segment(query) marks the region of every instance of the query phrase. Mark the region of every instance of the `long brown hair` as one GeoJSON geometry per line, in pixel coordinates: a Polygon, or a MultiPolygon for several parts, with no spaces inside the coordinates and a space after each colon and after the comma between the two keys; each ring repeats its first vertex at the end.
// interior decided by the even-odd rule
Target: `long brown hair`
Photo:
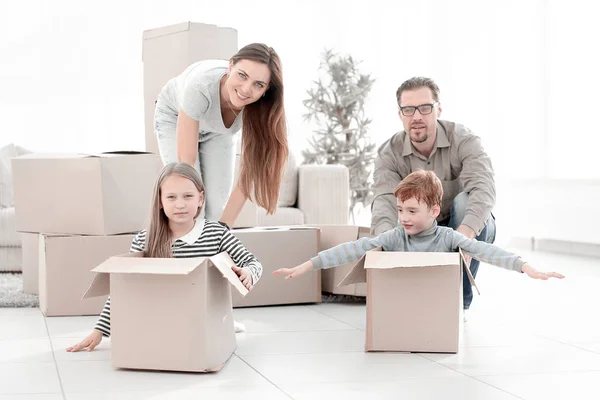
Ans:
{"type": "MultiPolygon", "coordinates": [[[[193,182],[197,190],[201,193],[205,192],[205,188],[201,177],[195,168],[185,163],[171,163],[163,167],[155,183],[152,202],[151,216],[146,241],[144,253],[145,257],[160,258],[172,258],[172,244],[173,236],[169,226],[169,221],[162,207],[161,198],[161,187],[164,182],[169,176],[176,175],[186,178],[193,182]]],[[[194,219],[201,213],[202,207],[199,207],[194,219]]]]}
{"type": "Polygon", "coordinates": [[[234,65],[241,60],[249,60],[267,65],[271,74],[269,86],[263,97],[253,103],[246,105],[243,112],[242,139],[243,144],[239,185],[243,193],[271,214],[275,212],[285,165],[288,155],[288,145],[284,106],[284,94],[281,61],[274,49],[261,43],[252,43],[239,50],[231,59],[234,65]],[[253,188],[253,196],[250,195],[253,188]]]}

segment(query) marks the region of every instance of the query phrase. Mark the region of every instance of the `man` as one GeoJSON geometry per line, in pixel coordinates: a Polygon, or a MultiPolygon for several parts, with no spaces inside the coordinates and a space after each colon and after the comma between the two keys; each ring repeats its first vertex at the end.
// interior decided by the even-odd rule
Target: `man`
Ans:
{"type": "MultiPolygon", "coordinates": [[[[394,189],[402,179],[412,172],[420,169],[434,171],[442,183],[444,193],[440,215],[436,218],[439,225],[451,227],[467,237],[490,243],[494,243],[496,228],[492,210],[496,198],[493,168],[490,159],[483,149],[480,139],[464,126],[451,122],[438,119],[442,110],[439,98],[439,88],[430,78],[415,77],[406,81],[398,88],[396,96],[399,107],[399,115],[405,130],[394,135],[379,148],[375,161],[374,186],[375,197],[372,206],[372,220],[371,233],[376,235],[396,227],[398,223],[396,200],[393,193],[394,189]]],[[[463,305],[465,310],[469,309],[473,296],[472,289],[468,279],[463,279],[463,305]]],[[[473,259],[470,264],[470,270],[475,278],[480,262],[473,259]]]]}

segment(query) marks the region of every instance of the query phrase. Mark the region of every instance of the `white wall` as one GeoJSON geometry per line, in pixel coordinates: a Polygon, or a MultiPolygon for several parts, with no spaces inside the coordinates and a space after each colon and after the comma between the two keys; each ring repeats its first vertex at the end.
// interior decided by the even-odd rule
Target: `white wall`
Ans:
{"type": "MultiPolygon", "coordinates": [[[[411,75],[433,76],[442,89],[443,117],[463,123],[481,136],[494,164],[499,181],[517,182],[514,190],[519,190],[519,182],[559,179],[582,182],[569,186],[573,197],[595,190],[600,174],[594,155],[600,141],[593,114],[600,83],[596,38],[600,37],[600,25],[596,20],[598,5],[582,0],[445,1],[441,0],[404,1],[285,1],[266,0],[256,1],[229,0],[225,2],[194,0],[97,2],[32,0],[0,2],[0,144],[14,142],[39,151],[65,151],[94,152],[119,149],[144,149],[141,44],[143,30],[189,20],[237,28],[240,45],[260,40],[274,47],[283,59],[287,114],[293,151],[299,155],[311,130],[302,120],[304,92],[315,78],[322,50],[328,46],[363,60],[362,68],[377,80],[366,109],[373,120],[371,135],[378,145],[400,129],[394,90],[411,75]]],[[[535,233],[540,226],[524,220],[515,231],[535,233]]],[[[600,223],[596,212],[584,221],[574,217],[572,226],[600,223]]],[[[536,210],[536,196],[522,199],[522,210],[536,210]]],[[[502,200],[499,210],[513,204],[502,200]]],[[[572,238],[580,237],[574,228],[572,238]]]]}

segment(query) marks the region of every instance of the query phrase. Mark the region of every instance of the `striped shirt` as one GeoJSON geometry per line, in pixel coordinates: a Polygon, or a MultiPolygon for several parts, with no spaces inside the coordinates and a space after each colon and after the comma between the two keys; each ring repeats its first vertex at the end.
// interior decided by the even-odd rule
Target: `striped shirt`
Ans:
{"type": "MultiPolygon", "coordinates": [[[[210,257],[224,251],[229,254],[236,266],[248,269],[252,277],[252,285],[256,285],[262,274],[262,266],[257,258],[245,248],[241,242],[227,229],[217,222],[202,220],[197,220],[195,226],[189,234],[175,240],[172,247],[174,258],[210,257]]],[[[110,297],[109,297],[94,329],[99,331],[106,337],[110,336],[110,297]]],[[[147,231],[142,229],[134,238],[131,245],[130,252],[139,252],[144,251],[147,231]]]]}
{"type": "Polygon", "coordinates": [[[491,244],[468,238],[451,228],[439,226],[435,220],[432,227],[416,235],[408,235],[404,228],[400,226],[374,237],[365,237],[353,242],[348,242],[320,252],[311,259],[314,269],[324,269],[357,261],[368,251],[380,247],[385,251],[408,252],[457,252],[460,248],[469,255],[476,259],[486,263],[513,271],[522,272],[522,267],[525,263],[520,257],[491,244]]]}

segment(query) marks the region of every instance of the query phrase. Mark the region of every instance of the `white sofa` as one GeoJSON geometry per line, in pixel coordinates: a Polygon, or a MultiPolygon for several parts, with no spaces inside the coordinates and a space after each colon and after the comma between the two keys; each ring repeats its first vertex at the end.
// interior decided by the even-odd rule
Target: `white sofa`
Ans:
{"type": "Polygon", "coordinates": [[[0,271],[22,271],[21,242],[20,234],[16,230],[15,207],[14,209],[13,191],[10,159],[30,152],[25,149],[14,144],[10,144],[0,148],[0,271]]]}
{"type": "MultiPolygon", "coordinates": [[[[349,173],[347,167],[340,165],[297,165],[294,156],[291,152],[281,185],[278,206],[275,213],[267,216],[266,210],[248,201],[233,227],[250,227],[313,224],[348,224],[349,216],[349,173]]],[[[239,154],[236,163],[236,179],[238,174],[239,162],[239,154]]]]}

